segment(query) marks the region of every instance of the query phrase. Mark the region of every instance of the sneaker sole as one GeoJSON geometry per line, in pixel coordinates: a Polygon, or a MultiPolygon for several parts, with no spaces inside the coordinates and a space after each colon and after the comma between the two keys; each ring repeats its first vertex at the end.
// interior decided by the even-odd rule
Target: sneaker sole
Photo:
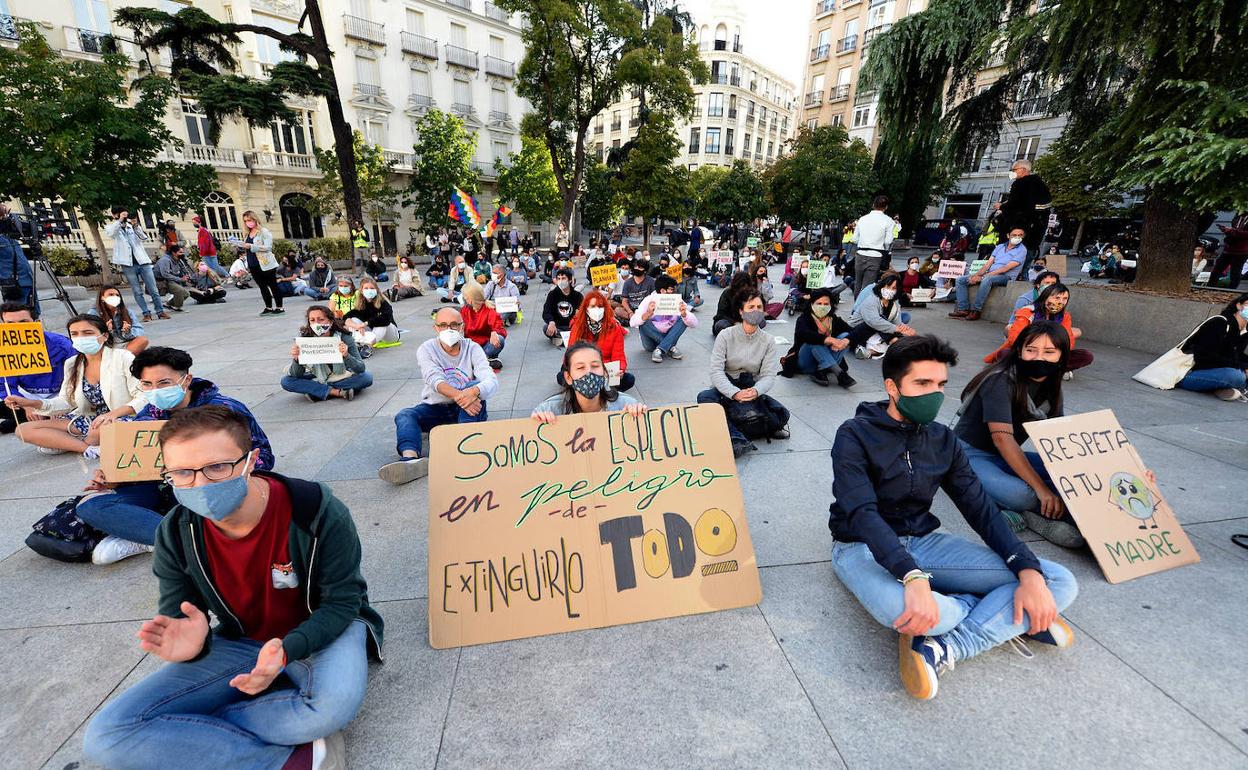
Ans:
{"type": "Polygon", "coordinates": [[[1076,527],[1065,522],[1049,519],[1037,513],[1030,511],[1022,511],[1023,516],[1028,528],[1049,542],[1065,548],[1081,548],[1087,543],[1076,527]]]}
{"type": "Polygon", "coordinates": [[[899,675],[908,694],[913,698],[924,701],[933,699],[937,695],[939,681],[935,673],[927,664],[923,657],[912,649],[913,637],[899,633],[898,638],[899,675]]]}
{"type": "Polygon", "coordinates": [[[424,477],[428,475],[428,458],[421,458],[415,461],[401,461],[388,464],[379,469],[378,476],[383,480],[395,485],[402,485],[424,477]]]}
{"type": "Polygon", "coordinates": [[[1075,642],[1075,633],[1065,620],[1059,616],[1050,625],[1048,631],[1027,637],[1038,642],[1051,645],[1061,649],[1071,648],[1075,642]]]}

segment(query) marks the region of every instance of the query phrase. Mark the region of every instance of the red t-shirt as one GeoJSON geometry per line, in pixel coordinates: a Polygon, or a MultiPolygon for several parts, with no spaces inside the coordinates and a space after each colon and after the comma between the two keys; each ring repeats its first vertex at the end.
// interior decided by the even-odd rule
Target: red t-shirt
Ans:
{"type": "Polygon", "coordinates": [[[300,585],[288,552],[288,539],[291,522],[291,502],[285,485],[274,479],[264,478],[269,486],[269,499],[261,520],[251,532],[237,540],[228,537],[209,522],[203,527],[211,577],[224,602],[239,620],[247,637],[259,642],[282,637],[309,617],[304,597],[305,588],[300,585]]]}

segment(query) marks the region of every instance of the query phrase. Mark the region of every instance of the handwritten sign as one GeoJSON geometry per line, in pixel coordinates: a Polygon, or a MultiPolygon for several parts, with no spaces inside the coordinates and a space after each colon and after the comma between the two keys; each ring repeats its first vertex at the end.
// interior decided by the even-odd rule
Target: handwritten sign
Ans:
{"type": "Polygon", "coordinates": [[[939,264],[937,275],[942,278],[955,279],[964,275],[966,271],[967,264],[965,261],[951,260],[942,260],[939,264]]]}
{"type": "Polygon", "coordinates": [[[52,372],[52,366],[48,354],[42,325],[36,322],[27,323],[8,323],[0,325],[0,376],[12,376],[52,372]]]}
{"type": "Polygon", "coordinates": [[[440,426],[433,430],[430,477],[440,480],[429,488],[429,621],[431,646],[440,649],[749,606],[761,600],[761,587],[722,408],[713,404],[652,408],[639,418],[620,412],[561,416],[548,426],[526,419],[440,426]]]}
{"type": "Polygon", "coordinates": [[[1109,582],[1117,583],[1145,575],[1198,562],[1200,558],[1158,489],[1147,482],[1144,464],[1110,409],[1023,424],[1056,486],[1109,582]]]}
{"type": "Polygon", "coordinates": [[[933,301],[933,289],[917,288],[910,291],[910,298],[913,303],[927,303],[933,301]]]}
{"type": "Polygon", "coordinates": [[[751,249],[755,249],[759,246],[759,242],[760,242],[758,237],[747,237],[746,242],[746,247],[751,249]]]}
{"type": "Polygon", "coordinates": [[[819,260],[812,260],[809,264],[809,269],[806,278],[806,288],[811,289],[816,289],[823,288],[826,280],[826,272],[827,262],[819,260]]]}
{"type": "Polygon", "coordinates": [[[100,458],[102,470],[107,481],[115,483],[158,480],[164,470],[163,457],[158,437],[165,421],[126,421],[109,423],[101,431],[100,458]]]}
{"type": "Polygon", "coordinates": [[[749,269],[750,264],[754,258],[750,256],[746,255],[738,257],[738,269],[744,271],[749,269]]]}
{"type": "Polygon", "coordinates": [[[654,301],[654,309],[655,315],[664,316],[674,316],[680,314],[680,305],[683,300],[680,294],[659,294],[654,301]]]}
{"type": "Polygon", "coordinates": [[[299,337],[295,341],[299,348],[299,363],[303,365],[332,364],[341,364],[344,359],[339,347],[341,340],[335,335],[326,337],[299,337]]]}
{"type": "Polygon", "coordinates": [[[609,387],[618,387],[621,380],[621,366],[619,361],[608,361],[603,364],[607,372],[608,380],[609,387]]]}
{"type": "Polygon", "coordinates": [[[593,267],[590,270],[591,283],[597,287],[605,287],[614,284],[619,278],[619,270],[615,264],[606,264],[593,267]]]}
{"type": "Polygon", "coordinates": [[[683,265],[679,263],[673,263],[667,268],[666,273],[671,278],[679,283],[683,280],[683,265]]]}
{"type": "Polygon", "coordinates": [[[727,266],[732,264],[733,258],[731,251],[725,250],[720,250],[722,251],[713,252],[714,256],[713,262],[714,264],[727,266]]]}
{"type": "Polygon", "coordinates": [[[498,313],[515,313],[519,312],[519,298],[511,296],[503,296],[494,299],[495,309],[498,313]]]}
{"type": "Polygon", "coordinates": [[[984,265],[988,264],[992,260],[986,259],[978,259],[971,262],[968,272],[968,274],[972,275],[978,272],[984,265]]]}

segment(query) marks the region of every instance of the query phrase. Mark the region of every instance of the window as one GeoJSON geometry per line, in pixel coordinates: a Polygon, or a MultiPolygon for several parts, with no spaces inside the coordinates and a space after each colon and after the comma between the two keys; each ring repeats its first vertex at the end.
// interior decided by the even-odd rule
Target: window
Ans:
{"type": "Polygon", "coordinates": [[[728,128],[726,130],[724,148],[724,154],[729,156],[733,155],[735,150],[734,145],[734,129],[728,128]]]}
{"type": "Polygon", "coordinates": [[[700,128],[696,127],[692,127],[690,130],[689,147],[688,153],[696,153],[700,151],[700,128]]]}
{"type": "Polygon", "coordinates": [[[496,141],[492,142],[494,160],[507,160],[509,152],[509,148],[507,142],[496,141]]]}
{"type": "Polygon", "coordinates": [[[296,110],[297,120],[293,123],[278,119],[271,127],[273,143],[273,149],[278,152],[305,154],[309,153],[308,129],[311,123],[310,113],[296,110]]]}
{"type": "Polygon", "coordinates": [[[612,149],[618,150],[621,145],[621,140],[617,138],[612,141],[612,149]]]}
{"type": "Polygon", "coordinates": [[[291,239],[304,240],[316,237],[324,237],[323,225],[320,217],[313,218],[305,206],[311,201],[308,195],[301,193],[288,193],[279,199],[279,211],[284,232],[286,237],[291,239]]]}
{"type": "Polygon", "coordinates": [[[355,57],[355,68],[356,82],[362,85],[378,87],[380,84],[380,78],[378,62],[375,58],[357,53],[355,57]]]}
{"type": "Polygon", "coordinates": [[[747,103],[747,113],[746,115],[747,119],[753,118],[755,113],[755,108],[756,106],[754,100],[748,100],[747,103]]]}
{"type": "Polygon", "coordinates": [[[467,27],[461,24],[451,23],[450,28],[450,44],[457,47],[468,49],[468,42],[467,27]]]}
{"type": "Polygon", "coordinates": [[[838,72],[838,85],[849,85],[852,77],[852,67],[843,67],[838,72]]]}
{"type": "Polygon", "coordinates": [[[714,84],[726,84],[727,78],[723,61],[713,61],[711,67],[711,75],[710,82],[714,84]]]}
{"type": "MultiPolygon", "coordinates": [[[[280,50],[279,44],[275,39],[261,35],[253,35],[255,43],[257,60],[261,63],[262,69],[266,69],[282,61],[292,61],[296,59],[296,55],[292,52],[280,50]]],[[[255,14],[254,23],[272,28],[282,33],[293,34],[299,31],[295,23],[277,17],[255,14]]]]}
{"type": "Polygon", "coordinates": [[[967,173],[974,173],[979,171],[987,148],[987,144],[981,144],[969,149],[964,157],[963,170],[967,173]]]}
{"type": "Polygon", "coordinates": [[[773,156],[774,152],[774,142],[770,140],[767,144],[767,158],[769,159],[773,156]]]}
{"type": "Polygon", "coordinates": [[[182,107],[187,131],[188,143],[192,145],[210,145],[209,134],[209,122],[197,103],[182,100],[182,107]]]}
{"type": "Polygon", "coordinates": [[[472,106],[471,86],[469,81],[465,78],[457,77],[453,79],[453,100],[456,105],[472,106]]]}
{"type": "Polygon", "coordinates": [[[706,138],[704,150],[707,153],[720,153],[720,140],[721,132],[719,128],[708,128],[706,132],[706,138]]]}
{"type": "Polygon", "coordinates": [[[423,97],[428,98],[432,96],[431,74],[426,70],[413,68],[411,71],[411,78],[410,83],[412,96],[423,97]]]}
{"type": "Polygon", "coordinates": [[[755,155],[761,155],[762,151],[763,139],[762,137],[757,137],[755,144],[755,155]]]}
{"type": "Polygon", "coordinates": [[[1034,161],[1037,157],[1040,140],[1040,135],[1032,135],[1019,138],[1014,157],[1014,161],[1024,159],[1034,161]]]}
{"type": "Polygon", "coordinates": [[[508,94],[506,88],[495,84],[491,89],[491,104],[490,108],[492,112],[504,114],[508,114],[508,94]]]}
{"type": "Polygon", "coordinates": [[[733,62],[730,67],[730,85],[739,86],[741,82],[739,63],[733,62]]]}
{"type": "Polygon", "coordinates": [[[869,9],[867,20],[867,29],[869,30],[882,25],[887,21],[887,18],[892,9],[890,4],[880,4],[869,9]]]}
{"type": "Polygon", "coordinates": [[[837,114],[832,117],[831,126],[844,126],[844,118],[843,114],[837,114]]]}
{"type": "Polygon", "coordinates": [[[852,120],[852,128],[858,128],[872,125],[873,121],[873,105],[868,103],[854,108],[852,120]]]}
{"type": "Polygon", "coordinates": [[[504,58],[504,41],[502,37],[490,35],[489,40],[489,55],[495,58],[502,59],[504,58]]]}
{"type": "Polygon", "coordinates": [[[909,0],[908,4],[907,15],[911,15],[923,11],[923,0],[909,0]]]}
{"type": "Polygon", "coordinates": [[[423,36],[425,33],[425,18],[422,12],[411,9],[407,9],[406,14],[406,27],[408,32],[423,36]]]}
{"type": "Polygon", "coordinates": [[[387,143],[387,127],[383,117],[378,116],[374,116],[364,119],[364,132],[365,138],[369,144],[385,147],[387,143]]]}
{"type": "Polygon", "coordinates": [[[822,94],[825,83],[825,78],[824,74],[818,74],[813,77],[811,82],[810,93],[815,94],[822,94]]]}
{"type": "Polygon", "coordinates": [[[369,0],[350,0],[349,7],[349,13],[354,16],[367,19],[371,18],[369,4],[369,0]]]}
{"type": "Polygon", "coordinates": [[[82,29],[103,33],[108,33],[110,29],[110,15],[107,3],[103,0],[74,0],[75,23],[82,29]]]}
{"type": "Polygon", "coordinates": [[[806,121],[806,127],[812,131],[818,127],[818,118],[811,118],[806,121]]]}
{"type": "Polygon", "coordinates": [[[858,31],[858,19],[855,18],[846,22],[844,29],[844,38],[849,38],[857,35],[858,31]]]}
{"type": "Polygon", "coordinates": [[[728,116],[731,118],[737,118],[737,97],[734,93],[729,96],[729,111],[728,116]]]}
{"type": "Polygon", "coordinates": [[[745,133],[743,143],[742,145],[743,149],[743,157],[749,154],[751,150],[752,144],[752,135],[749,133],[745,133]]]}
{"type": "Polygon", "coordinates": [[[829,28],[821,31],[818,36],[817,47],[825,52],[830,43],[831,33],[831,29],[829,28]]]}
{"type": "Polygon", "coordinates": [[[621,121],[621,113],[618,109],[612,112],[612,121],[611,130],[615,131],[620,129],[622,124],[621,121]]]}
{"type": "Polygon", "coordinates": [[[708,116],[715,117],[722,117],[724,106],[724,94],[720,93],[710,93],[708,96],[708,116]]]}
{"type": "Polygon", "coordinates": [[[222,230],[239,230],[237,214],[232,198],[223,192],[213,191],[204,198],[203,213],[208,228],[213,231],[222,230]]]}

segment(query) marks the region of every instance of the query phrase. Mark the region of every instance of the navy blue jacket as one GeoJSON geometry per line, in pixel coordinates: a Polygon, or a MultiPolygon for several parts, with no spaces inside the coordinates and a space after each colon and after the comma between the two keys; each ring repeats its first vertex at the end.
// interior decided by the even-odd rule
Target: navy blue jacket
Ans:
{"type": "MultiPolygon", "coordinates": [[[[261,451],[255,468],[267,471],[274,469],[275,461],[270,442],[253,415],[243,403],[235,399],[222,395],[215,384],[207,380],[193,377],[190,386],[191,398],[188,408],[210,405],[225,406],[241,414],[247,419],[252,440],[252,446],[261,451]]],[[[171,414],[167,411],[159,409],[149,403],[131,420],[167,420],[171,414]]]]}
{"type": "Polygon", "coordinates": [[[855,417],[843,423],[837,432],[832,451],[834,471],[833,491],[835,500],[830,507],[829,527],[836,541],[866,543],[878,563],[899,579],[919,566],[899,541],[900,536],[923,536],[936,530],[941,522],[929,511],[938,487],[944,489],[973,529],[1016,575],[1025,568],[1040,571],[1040,562],[1026,545],[1019,541],[979,482],[951,429],[941,423],[922,425],[894,420],[886,411],[888,402],[861,402],[855,417]]]}

